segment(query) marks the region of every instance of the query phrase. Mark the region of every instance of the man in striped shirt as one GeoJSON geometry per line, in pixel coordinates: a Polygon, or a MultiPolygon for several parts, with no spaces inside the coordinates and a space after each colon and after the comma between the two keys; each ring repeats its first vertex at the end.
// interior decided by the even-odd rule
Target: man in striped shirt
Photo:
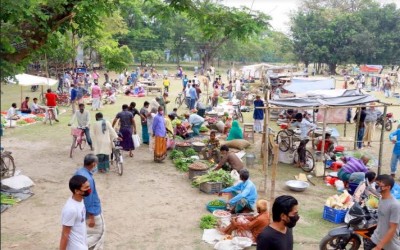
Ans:
{"type": "Polygon", "coordinates": [[[339,179],[343,180],[343,181],[347,182],[350,180],[350,176],[354,173],[365,173],[369,170],[366,166],[370,159],[366,156],[364,155],[359,159],[352,157],[342,157],[341,160],[346,164],[339,170],[338,175],[339,179]]]}

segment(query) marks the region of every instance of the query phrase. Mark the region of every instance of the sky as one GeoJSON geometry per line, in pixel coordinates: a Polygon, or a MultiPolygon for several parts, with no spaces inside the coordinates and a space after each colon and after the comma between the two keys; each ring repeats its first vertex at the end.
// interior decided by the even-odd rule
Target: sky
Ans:
{"type": "MultiPolygon", "coordinates": [[[[252,5],[252,9],[255,10],[261,11],[271,16],[272,20],[270,22],[271,26],[276,30],[286,33],[289,31],[289,22],[290,20],[289,15],[290,11],[296,11],[301,4],[301,0],[221,0],[222,4],[232,7],[236,7],[245,6],[250,8],[252,5]]],[[[400,0],[376,0],[379,2],[384,4],[387,3],[395,3],[400,7],[400,0]]]]}

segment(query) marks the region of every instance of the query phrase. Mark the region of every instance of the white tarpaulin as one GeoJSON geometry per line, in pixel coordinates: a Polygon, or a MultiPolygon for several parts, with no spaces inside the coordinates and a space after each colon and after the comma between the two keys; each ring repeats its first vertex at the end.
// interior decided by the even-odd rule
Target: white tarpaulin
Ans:
{"type": "Polygon", "coordinates": [[[285,84],[283,87],[286,90],[293,93],[305,93],[309,91],[322,90],[328,90],[335,89],[335,79],[331,78],[292,78],[291,82],[285,84]]]}
{"type": "MultiPolygon", "coordinates": [[[[47,85],[51,86],[56,84],[57,82],[58,81],[50,78],[49,78],[37,76],[26,74],[19,74],[15,76],[15,77],[19,85],[23,86],[42,85],[47,85]]],[[[13,82],[15,81],[10,81],[13,82]]]]}

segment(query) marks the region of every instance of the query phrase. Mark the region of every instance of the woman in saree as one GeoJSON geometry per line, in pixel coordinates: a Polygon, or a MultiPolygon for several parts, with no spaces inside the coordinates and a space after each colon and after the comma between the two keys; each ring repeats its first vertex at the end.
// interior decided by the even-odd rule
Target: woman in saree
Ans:
{"type": "Polygon", "coordinates": [[[156,116],[154,118],[152,126],[153,133],[153,137],[155,141],[154,148],[154,161],[159,162],[160,162],[166,158],[167,154],[167,148],[166,129],[163,109],[160,105],[160,107],[158,107],[158,112],[156,116]]]}

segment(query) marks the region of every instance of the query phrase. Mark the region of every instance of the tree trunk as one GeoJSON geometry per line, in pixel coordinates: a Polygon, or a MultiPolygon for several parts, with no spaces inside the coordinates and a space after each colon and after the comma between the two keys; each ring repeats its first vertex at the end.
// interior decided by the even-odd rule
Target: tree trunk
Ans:
{"type": "Polygon", "coordinates": [[[331,75],[336,75],[336,67],[337,67],[336,63],[330,63],[328,64],[329,68],[329,71],[331,75]]]}

